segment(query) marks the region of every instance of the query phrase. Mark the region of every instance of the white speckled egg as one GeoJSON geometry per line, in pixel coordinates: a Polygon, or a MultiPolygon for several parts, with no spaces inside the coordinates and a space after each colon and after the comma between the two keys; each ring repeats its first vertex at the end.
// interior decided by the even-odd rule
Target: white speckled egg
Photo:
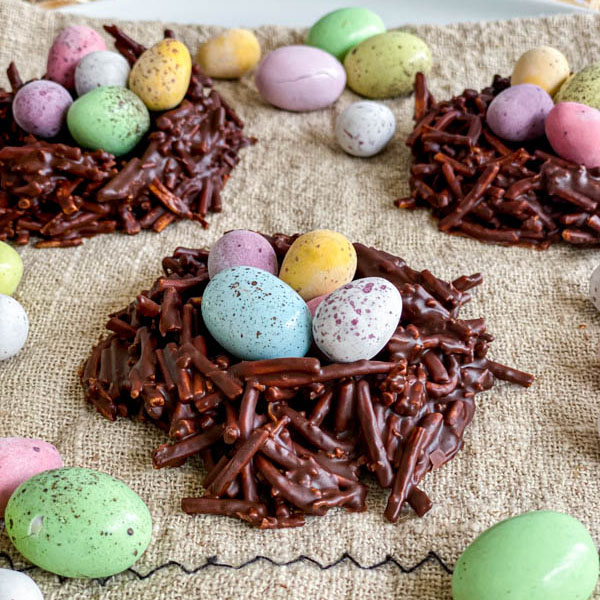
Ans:
{"type": "Polygon", "coordinates": [[[75,87],[78,95],[82,96],[96,87],[111,86],[127,87],[130,70],[129,63],[121,54],[106,50],[99,50],[86,55],[81,60],[78,64],[75,70],[75,87]]]}
{"type": "Polygon", "coordinates": [[[352,362],[363,359],[370,359],[380,352],[396,330],[402,311],[402,298],[396,287],[386,279],[375,277],[370,277],[352,281],[330,294],[318,307],[313,322],[313,334],[314,340],[321,351],[334,362],[352,362]]]}
{"type": "Polygon", "coordinates": [[[22,305],[12,297],[0,294],[0,361],[5,360],[17,354],[23,347],[27,339],[29,328],[29,324],[27,315],[22,305]]]}
{"type": "Polygon", "coordinates": [[[43,600],[43,595],[34,580],[24,573],[4,568],[0,568],[0,600],[43,600]]]}
{"type": "Polygon", "coordinates": [[[335,127],[335,136],[342,149],[348,154],[359,157],[369,157],[375,155],[385,148],[395,133],[396,125],[394,114],[388,107],[380,103],[371,101],[360,101],[350,105],[337,117],[335,127]]]}
{"type": "Polygon", "coordinates": [[[600,311],[600,264],[593,272],[590,279],[590,298],[595,307],[600,311]]]}

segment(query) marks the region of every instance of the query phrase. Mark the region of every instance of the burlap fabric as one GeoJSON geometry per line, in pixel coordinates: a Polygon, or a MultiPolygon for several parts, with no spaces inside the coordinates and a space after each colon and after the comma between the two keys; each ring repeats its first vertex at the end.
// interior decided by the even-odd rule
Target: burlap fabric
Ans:
{"type": "MultiPolygon", "coordinates": [[[[550,508],[569,512],[581,519],[600,540],[599,444],[596,429],[600,375],[598,356],[600,317],[588,299],[588,278],[600,259],[600,251],[557,246],[545,252],[488,245],[439,233],[427,211],[399,211],[391,205],[394,198],[407,193],[409,154],[403,142],[411,127],[412,98],[387,100],[399,123],[395,139],[384,153],[367,161],[346,156],[337,146],[332,134],[336,114],[358,97],[347,91],[332,109],[306,114],[285,113],[263,104],[250,77],[236,83],[217,83],[217,88],[232,102],[260,143],[247,150],[227,186],[222,215],[211,215],[209,231],[187,221],[157,233],[101,235],[74,249],[41,250],[21,248],[26,273],[16,296],[29,312],[32,333],[21,355],[0,365],[0,435],[41,436],[58,447],[66,463],[103,470],[128,483],[148,503],[154,519],[153,544],[134,568],[142,575],[172,560],[192,571],[217,556],[216,561],[236,567],[260,555],[282,563],[304,556],[327,567],[348,553],[363,567],[372,567],[390,555],[397,562],[363,570],[348,560],[324,570],[305,559],[283,568],[260,560],[240,569],[209,566],[189,575],[178,566],[168,566],[141,581],[131,572],[101,583],[79,580],[63,582],[38,570],[31,571],[49,600],[69,599],[298,598],[389,598],[440,600],[450,599],[450,577],[435,560],[406,575],[398,565],[409,568],[434,551],[451,566],[466,544],[495,521],[528,510],[550,508]],[[201,493],[199,464],[193,460],[181,469],[154,471],[149,452],[165,438],[153,427],[125,420],[110,424],[86,405],[76,372],[101,334],[108,313],[126,305],[160,273],[160,259],[179,245],[198,247],[212,244],[225,230],[242,227],[272,232],[293,232],[328,227],[406,258],[414,268],[428,268],[445,279],[481,271],[485,280],[465,314],[485,317],[495,338],[490,357],[535,373],[538,381],[528,391],[501,383],[480,398],[478,412],[466,436],[465,449],[448,465],[428,477],[424,486],[436,505],[422,521],[411,515],[394,526],[382,518],[385,496],[372,486],[366,514],[331,511],[325,518],[310,518],[303,529],[260,532],[236,521],[218,517],[189,517],[180,512],[179,498],[201,493]]],[[[495,72],[508,74],[515,59],[533,45],[552,44],[565,52],[575,69],[600,58],[600,17],[581,16],[415,29],[432,47],[436,65],[429,81],[437,97],[487,85],[495,72]]],[[[48,46],[56,33],[75,19],[35,9],[15,0],[0,0],[0,66],[15,60],[25,79],[43,74],[48,46]]],[[[256,30],[264,51],[303,40],[302,32],[269,26],[256,30]]],[[[128,33],[147,44],[160,38],[163,26],[157,23],[126,24],[128,33]]],[[[193,49],[218,28],[175,26],[175,30],[193,49]]],[[[0,548],[24,567],[4,532],[0,531],[0,548]]]]}

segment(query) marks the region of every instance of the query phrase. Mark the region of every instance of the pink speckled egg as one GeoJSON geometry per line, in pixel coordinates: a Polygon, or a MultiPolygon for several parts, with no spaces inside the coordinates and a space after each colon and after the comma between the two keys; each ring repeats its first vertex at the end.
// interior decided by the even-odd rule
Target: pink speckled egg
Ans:
{"type": "Polygon", "coordinates": [[[312,316],[314,317],[316,313],[316,311],[318,307],[328,296],[328,294],[324,294],[311,299],[307,303],[307,305],[312,316]]]}
{"type": "Polygon", "coordinates": [[[546,120],[546,135],[554,151],[560,156],[566,159],[583,165],[589,168],[600,167],[600,110],[575,102],[561,102],[551,110],[546,120]]]}
{"type": "Polygon", "coordinates": [[[13,115],[18,125],[28,133],[45,138],[52,138],[59,133],[65,120],[67,112],[73,101],[68,91],[61,85],[52,81],[41,80],[31,82],[20,88],[15,96],[13,104],[13,115]]]}
{"type": "Polygon", "coordinates": [[[319,306],[313,320],[313,334],[314,340],[321,351],[334,362],[352,362],[363,359],[370,359],[380,352],[392,336],[398,325],[402,310],[402,298],[396,287],[384,278],[369,277],[352,281],[331,293],[319,306]]]}
{"type": "Polygon", "coordinates": [[[74,90],[74,76],[77,65],[82,58],[93,51],[106,50],[106,43],[99,33],[87,26],[76,25],[65,28],[55,39],[50,49],[47,64],[47,77],[52,80],[62,85],[69,90],[74,90]]]}
{"type": "Polygon", "coordinates": [[[246,266],[262,269],[274,275],[278,275],[278,261],[274,250],[270,243],[261,235],[255,232],[246,230],[234,230],[225,234],[213,245],[208,258],[208,270],[210,279],[218,273],[231,267],[246,266]]]}
{"type": "Polygon", "coordinates": [[[487,123],[492,131],[501,138],[512,141],[523,141],[535,139],[543,135],[546,117],[553,107],[553,100],[547,92],[538,86],[531,84],[521,84],[507,88],[495,97],[488,107],[486,118],[487,123]]]}
{"type": "Polygon", "coordinates": [[[22,483],[41,472],[62,467],[62,460],[57,450],[53,445],[41,440],[15,437],[0,438],[0,517],[4,517],[4,512],[9,499],[16,488],[22,483]]]}

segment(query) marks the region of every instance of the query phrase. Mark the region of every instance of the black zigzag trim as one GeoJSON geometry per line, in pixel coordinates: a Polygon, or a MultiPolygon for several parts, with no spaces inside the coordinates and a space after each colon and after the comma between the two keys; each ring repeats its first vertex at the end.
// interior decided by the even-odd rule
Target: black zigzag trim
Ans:
{"type": "MultiPolygon", "coordinates": [[[[393,557],[388,555],[385,559],[376,563],[369,565],[362,564],[349,553],[344,553],[336,560],[330,563],[322,563],[315,559],[305,555],[301,555],[292,560],[280,562],[266,556],[259,555],[238,565],[219,562],[217,556],[207,557],[204,563],[192,569],[187,567],[176,561],[169,561],[143,574],[131,568],[123,572],[131,574],[140,581],[150,578],[158,572],[173,567],[178,568],[187,575],[192,575],[208,568],[215,568],[235,570],[240,570],[257,563],[264,562],[275,567],[285,567],[297,564],[309,564],[320,570],[325,571],[332,569],[344,563],[349,563],[361,570],[375,570],[390,565],[405,574],[413,573],[430,562],[437,563],[447,574],[451,575],[453,571],[436,552],[430,551],[422,560],[411,566],[407,567],[393,557]]],[[[11,557],[4,552],[0,552],[0,559],[6,562],[11,569],[26,572],[38,569],[34,565],[20,569],[15,569],[15,565],[11,557]]],[[[102,586],[106,585],[113,577],[93,579],[102,586]]],[[[59,577],[60,582],[64,582],[67,578],[59,577]]]]}

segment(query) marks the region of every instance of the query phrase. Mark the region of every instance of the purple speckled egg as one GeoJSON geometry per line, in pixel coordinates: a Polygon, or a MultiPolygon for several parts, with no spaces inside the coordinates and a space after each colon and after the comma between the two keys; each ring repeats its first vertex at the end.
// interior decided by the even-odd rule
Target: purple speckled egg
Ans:
{"type": "Polygon", "coordinates": [[[328,294],[324,294],[311,299],[311,300],[307,301],[307,305],[312,316],[314,317],[316,313],[316,311],[318,307],[328,296],[328,294]]]}
{"type": "Polygon", "coordinates": [[[47,64],[47,77],[52,80],[62,85],[69,90],[74,90],[74,76],[77,65],[82,58],[93,51],[106,50],[106,43],[99,33],[87,26],[77,25],[68,27],[57,36],[50,49],[47,64]]]}
{"type": "Polygon", "coordinates": [[[331,293],[318,307],[313,322],[313,334],[314,340],[321,351],[334,362],[352,362],[363,359],[370,359],[380,352],[392,336],[398,325],[402,310],[402,298],[396,287],[384,278],[369,277],[352,281],[331,293]]]}
{"type": "Polygon", "coordinates": [[[259,65],[255,78],[255,82],[259,92],[268,103],[286,110],[301,112],[322,109],[332,104],[340,96],[346,85],[346,73],[341,63],[329,53],[317,48],[301,45],[293,45],[276,49],[267,55],[259,65]]]}
{"type": "Polygon", "coordinates": [[[15,96],[13,104],[13,115],[18,125],[28,133],[45,138],[51,138],[57,135],[60,131],[66,118],[66,114],[73,101],[68,91],[61,85],[52,81],[42,80],[35,80],[20,88],[15,96]]]}
{"type": "Polygon", "coordinates": [[[16,488],[22,483],[41,472],[62,467],[63,463],[59,453],[53,445],[41,440],[15,437],[0,438],[0,518],[4,516],[4,512],[9,499],[16,488]]]}
{"type": "Polygon", "coordinates": [[[229,268],[239,266],[249,266],[264,270],[274,275],[278,275],[278,261],[274,250],[270,243],[261,235],[255,232],[246,230],[233,230],[224,235],[213,245],[208,258],[208,270],[210,279],[218,273],[229,268]]]}
{"type": "Polygon", "coordinates": [[[560,156],[566,159],[583,165],[589,168],[600,167],[600,110],[575,102],[561,102],[551,110],[546,120],[546,135],[554,151],[560,156]]]}
{"type": "Polygon", "coordinates": [[[532,84],[521,84],[507,88],[495,97],[488,107],[486,118],[487,123],[492,131],[501,138],[511,141],[521,141],[532,140],[545,134],[545,119],[554,106],[552,98],[544,89],[532,84]]]}

